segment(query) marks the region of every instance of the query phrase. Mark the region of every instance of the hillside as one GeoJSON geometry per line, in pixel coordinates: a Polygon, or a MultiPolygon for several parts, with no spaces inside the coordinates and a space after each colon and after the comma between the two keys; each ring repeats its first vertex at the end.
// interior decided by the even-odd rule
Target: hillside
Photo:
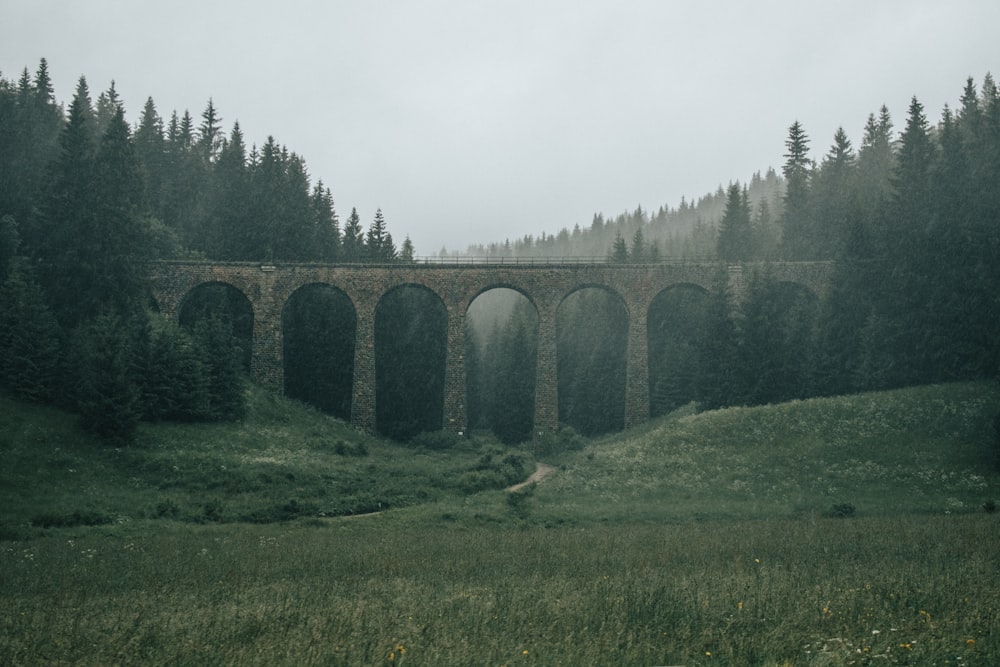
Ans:
{"type": "Polygon", "coordinates": [[[1000,389],[994,383],[957,383],[751,408],[734,408],[697,414],[676,413],[635,430],[589,442],[584,449],[543,457],[560,468],[539,487],[522,490],[512,503],[499,489],[529,476],[535,465],[527,452],[476,439],[450,439],[442,433],[409,447],[362,435],[340,421],[257,389],[251,390],[249,418],[236,424],[143,425],[137,446],[113,449],[78,430],[72,415],[3,397],[0,412],[4,465],[0,473],[0,524],[13,535],[26,528],[169,520],[202,523],[233,522],[264,523],[401,510],[399,520],[508,520],[515,505],[518,517],[548,524],[599,521],[677,521],[855,513],[862,515],[973,512],[1000,498],[997,437],[993,421],[1000,405],[1000,389]]]}
{"type": "Polygon", "coordinates": [[[1000,390],[995,384],[968,383],[939,385],[834,398],[814,399],[753,408],[737,408],[662,418],[638,430],[593,443],[584,454],[565,459],[564,469],[535,494],[538,514],[569,519],[582,516],[601,521],[749,518],[819,514],[874,515],[917,513],[960,513],[982,511],[983,504],[1000,498],[1000,471],[997,466],[998,444],[993,422],[1000,408],[1000,390]]]}
{"type": "Polygon", "coordinates": [[[116,448],[79,429],[74,415],[0,396],[0,454],[5,462],[0,471],[0,535],[15,536],[30,528],[133,523],[145,520],[197,523],[271,523],[296,519],[347,516],[369,513],[504,487],[528,476],[534,467],[528,454],[478,439],[461,440],[442,434],[432,434],[410,447],[360,434],[343,422],[253,386],[248,395],[248,416],[241,422],[209,424],[142,424],[134,447],[116,448]]]}
{"type": "Polygon", "coordinates": [[[482,442],[428,439],[419,451],[357,435],[336,421],[260,391],[251,392],[249,417],[241,424],[188,426],[144,425],[134,448],[114,449],[81,435],[70,416],[0,398],[0,599],[0,664],[65,664],[470,665],[830,665],[999,664],[997,515],[985,513],[999,493],[994,422],[1000,395],[997,385],[966,383],[662,418],[642,429],[588,443],[583,449],[544,458],[558,469],[540,484],[509,493],[497,487],[533,467],[525,455],[482,442]],[[350,519],[338,515],[368,511],[377,497],[389,511],[350,519]]]}

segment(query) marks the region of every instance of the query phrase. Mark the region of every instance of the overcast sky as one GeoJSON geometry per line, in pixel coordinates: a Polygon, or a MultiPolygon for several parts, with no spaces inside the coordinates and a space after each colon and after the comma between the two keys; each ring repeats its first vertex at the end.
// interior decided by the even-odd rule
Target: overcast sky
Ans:
{"type": "Polygon", "coordinates": [[[243,1],[0,0],[0,74],[13,80],[46,57],[58,100],[69,105],[79,76],[86,76],[94,100],[114,80],[133,124],[150,96],[163,117],[188,109],[197,121],[211,97],[227,132],[238,119],[248,143],[263,144],[269,134],[305,159],[312,178],[330,186],[341,221],[356,207],[366,228],[379,206],[397,243],[409,234],[419,255],[567,228],[589,225],[595,211],[611,216],[640,205],[649,210],[697,198],[723,184],[781,165],[788,126],[798,119],[811,139],[814,159],[825,154],[839,125],[859,146],[866,117],[886,103],[898,130],[903,127],[910,98],[915,95],[935,123],[946,103],[956,106],[967,77],[1000,76],[1000,3],[995,0],[689,1],[568,0],[444,1],[243,1]]]}

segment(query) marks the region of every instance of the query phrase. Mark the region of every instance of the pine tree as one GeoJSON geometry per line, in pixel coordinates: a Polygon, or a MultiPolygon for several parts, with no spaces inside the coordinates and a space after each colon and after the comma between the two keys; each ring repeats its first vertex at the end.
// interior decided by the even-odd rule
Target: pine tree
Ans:
{"type": "Polygon", "coordinates": [[[628,260],[633,263],[641,263],[645,261],[646,257],[646,246],[641,226],[637,227],[633,235],[631,248],[628,253],[628,260]]]}
{"type": "Polygon", "coordinates": [[[145,196],[152,214],[161,220],[163,219],[163,205],[166,162],[165,157],[166,148],[163,122],[157,111],[151,96],[145,103],[140,121],[133,138],[137,157],[142,170],[145,184],[145,196]]]}
{"type": "Polygon", "coordinates": [[[250,178],[245,144],[240,124],[235,121],[228,139],[223,144],[213,167],[207,199],[207,216],[203,250],[211,258],[225,260],[250,259],[255,253],[254,221],[250,210],[250,178]]]}
{"type": "Polygon", "coordinates": [[[893,126],[888,108],[883,105],[877,119],[874,114],[870,115],[866,124],[863,138],[857,161],[857,181],[859,202],[859,208],[867,214],[866,224],[870,225],[874,224],[874,218],[892,194],[892,174],[895,162],[892,131],[893,126]]]}
{"type": "Polygon", "coordinates": [[[849,138],[842,127],[835,132],[834,141],[814,177],[810,200],[811,216],[815,221],[816,259],[834,259],[843,248],[850,225],[860,215],[856,190],[856,158],[849,138]]]}
{"type": "Polygon", "coordinates": [[[203,354],[189,333],[173,322],[158,316],[151,316],[145,333],[146,347],[141,356],[141,401],[144,419],[154,421],[163,420],[198,421],[212,419],[210,403],[210,378],[208,369],[202,360],[203,354]]]}
{"type": "Polygon", "coordinates": [[[339,222],[334,206],[332,195],[329,188],[325,188],[321,179],[314,188],[311,198],[311,202],[314,219],[315,238],[313,243],[315,258],[325,262],[336,262],[340,254],[341,238],[339,222]]]}
{"type": "Polygon", "coordinates": [[[349,263],[361,262],[364,258],[365,250],[363,233],[359,217],[356,208],[352,208],[351,213],[344,227],[342,243],[342,261],[349,263]]]}
{"type": "Polygon", "coordinates": [[[48,400],[54,396],[61,363],[61,347],[59,327],[45,301],[41,288],[28,272],[23,259],[12,259],[10,269],[0,279],[0,383],[18,396],[32,400],[48,400]]]}
{"type": "Polygon", "coordinates": [[[81,284],[93,277],[80,275],[78,271],[84,261],[86,243],[91,242],[95,201],[93,178],[95,152],[94,121],[86,80],[81,76],[69,112],[67,122],[60,136],[61,157],[52,165],[46,194],[41,204],[39,215],[34,217],[25,237],[27,253],[37,261],[41,282],[49,303],[61,324],[69,328],[75,326],[85,314],[93,312],[91,303],[80,303],[81,284]]]}
{"type": "Polygon", "coordinates": [[[787,159],[782,170],[786,180],[786,189],[784,197],[784,210],[782,216],[782,236],[783,258],[791,260],[815,259],[816,254],[812,234],[813,226],[809,216],[808,202],[811,171],[811,162],[808,156],[809,141],[800,123],[796,120],[791,127],[785,144],[788,152],[783,156],[787,159]]]}
{"type": "Polygon", "coordinates": [[[615,238],[609,258],[610,262],[618,264],[624,264],[628,262],[628,249],[625,241],[620,231],[618,231],[615,238]]]}
{"type": "Polygon", "coordinates": [[[195,324],[193,335],[201,353],[200,361],[208,371],[209,419],[220,420],[231,420],[241,418],[245,412],[245,378],[241,358],[243,354],[238,340],[233,336],[232,327],[218,317],[211,316],[201,319],[195,324]]]}
{"type": "Polygon", "coordinates": [[[102,136],[107,130],[115,113],[122,107],[122,101],[116,89],[115,82],[116,81],[112,80],[108,90],[99,94],[96,104],[95,116],[97,136],[102,136]]]}
{"type": "Polygon", "coordinates": [[[384,217],[380,208],[376,212],[373,220],[366,235],[366,245],[368,256],[368,261],[377,263],[388,261],[389,249],[386,242],[386,230],[384,217]]]}
{"type": "Polygon", "coordinates": [[[134,373],[136,367],[132,321],[117,314],[106,312],[93,318],[77,330],[74,341],[75,375],[77,379],[76,405],[82,427],[114,443],[129,444],[133,441],[142,410],[140,388],[134,373]]]}
{"type": "Polygon", "coordinates": [[[753,239],[749,206],[745,188],[741,188],[740,183],[736,182],[730,185],[727,192],[726,208],[720,224],[717,246],[717,254],[719,259],[731,263],[737,263],[746,261],[750,259],[753,251],[753,239]]]}
{"type": "Polygon", "coordinates": [[[414,246],[408,234],[405,238],[400,251],[400,257],[401,261],[409,263],[414,261],[414,246]]]}
{"type": "Polygon", "coordinates": [[[212,99],[210,98],[205,109],[202,114],[202,121],[198,129],[197,147],[202,159],[206,162],[213,162],[217,157],[222,144],[223,134],[221,123],[223,119],[219,116],[212,99]]]}
{"type": "Polygon", "coordinates": [[[153,240],[138,162],[123,111],[120,106],[109,123],[94,161],[93,190],[94,197],[92,225],[79,239],[82,252],[76,276],[80,282],[81,305],[86,309],[82,313],[97,311],[108,305],[121,314],[143,309],[148,301],[148,260],[152,258],[153,240]]]}

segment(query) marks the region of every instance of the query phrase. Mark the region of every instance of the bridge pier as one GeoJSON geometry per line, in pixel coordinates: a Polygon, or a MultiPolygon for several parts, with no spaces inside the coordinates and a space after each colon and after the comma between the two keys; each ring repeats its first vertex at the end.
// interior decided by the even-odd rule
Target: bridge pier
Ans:
{"type": "Polygon", "coordinates": [[[370,434],[375,432],[375,399],[375,389],[376,383],[374,338],[375,334],[374,317],[375,303],[356,305],[356,336],[351,409],[351,423],[358,429],[370,434]]]}
{"type": "Polygon", "coordinates": [[[539,435],[557,432],[558,426],[558,405],[556,331],[556,314],[555,307],[549,307],[536,303],[538,311],[538,335],[536,359],[534,419],[534,434],[539,435]]]}
{"type": "Polygon", "coordinates": [[[650,413],[647,312],[643,304],[628,303],[629,315],[627,339],[624,429],[629,429],[648,421],[650,413]]]}
{"type": "Polygon", "coordinates": [[[467,429],[465,349],[465,310],[458,304],[450,304],[447,314],[448,319],[444,387],[443,430],[463,435],[467,429]]]}

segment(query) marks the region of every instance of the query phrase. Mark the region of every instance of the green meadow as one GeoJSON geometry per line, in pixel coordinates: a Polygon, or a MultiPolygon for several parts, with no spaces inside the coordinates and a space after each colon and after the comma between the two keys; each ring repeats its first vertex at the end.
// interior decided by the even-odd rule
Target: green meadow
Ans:
{"type": "Polygon", "coordinates": [[[334,419],[255,389],[245,421],[231,424],[143,424],[136,446],[116,450],[83,434],[65,413],[0,397],[0,664],[9,665],[993,665],[1000,664],[1000,482],[996,425],[1000,390],[994,383],[963,383],[702,413],[686,409],[632,431],[590,441],[568,452],[538,445],[507,449],[485,438],[428,437],[409,447],[361,435],[334,419]],[[546,480],[513,493],[504,488],[528,476],[539,461],[557,468],[546,480]]]}

